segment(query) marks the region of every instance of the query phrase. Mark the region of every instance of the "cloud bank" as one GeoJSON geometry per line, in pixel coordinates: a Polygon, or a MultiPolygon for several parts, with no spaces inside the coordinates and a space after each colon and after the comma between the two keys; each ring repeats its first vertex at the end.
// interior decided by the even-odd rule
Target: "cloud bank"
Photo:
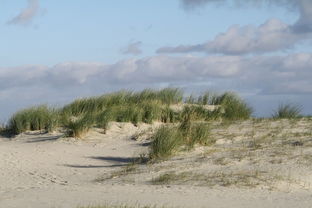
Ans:
{"type": "Polygon", "coordinates": [[[27,25],[32,22],[33,18],[37,15],[38,15],[40,8],[39,4],[39,0],[28,0],[28,4],[26,8],[22,9],[20,13],[7,22],[7,24],[23,25],[27,25]]]}
{"type": "Polygon", "coordinates": [[[312,103],[312,86],[311,79],[312,53],[300,53],[284,56],[255,56],[251,57],[237,56],[218,56],[196,57],[184,56],[180,57],[162,56],[154,56],[146,58],[122,60],[113,64],[76,62],[61,63],[50,67],[42,65],[33,65],[14,67],[0,67],[0,107],[7,110],[0,113],[0,118],[6,118],[18,109],[30,105],[46,103],[59,104],[66,103],[77,97],[94,95],[121,89],[132,89],[155,88],[172,86],[177,87],[186,87],[193,90],[213,89],[218,91],[233,90],[242,94],[246,93],[255,97],[266,96],[275,98],[281,96],[300,96],[303,100],[312,103]]]}
{"type": "MultiPolygon", "coordinates": [[[[257,27],[252,25],[244,26],[232,25],[227,31],[216,36],[213,40],[193,45],[165,46],[160,48],[155,52],[160,53],[181,53],[202,52],[210,54],[240,55],[245,54],[261,54],[291,49],[304,41],[312,39],[312,1],[308,0],[296,0],[298,1],[284,0],[279,1],[275,0],[254,0],[252,1],[244,1],[246,4],[259,5],[264,4],[287,5],[293,5],[300,14],[299,19],[293,24],[287,24],[277,19],[272,19],[257,27]]],[[[182,2],[185,8],[194,8],[203,5],[203,4],[216,3],[224,4],[230,2],[225,0],[183,0],[182,2]]],[[[242,3],[242,1],[236,1],[237,4],[242,3]]]]}
{"type": "Polygon", "coordinates": [[[186,9],[195,9],[203,6],[207,4],[212,4],[223,5],[227,4],[228,5],[233,5],[238,7],[253,6],[272,6],[270,5],[289,7],[287,8],[293,7],[291,8],[298,6],[298,3],[300,3],[300,1],[307,1],[305,0],[180,0],[181,3],[185,10],[186,9]]]}
{"type": "Polygon", "coordinates": [[[137,41],[137,42],[130,43],[128,46],[121,50],[122,54],[129,55],[138,55],[142,53],[141,46],[142,46],[142,42],[141,41],[137,41]]]}
{"type": "Polygon", "coordinates": [[[257,56],[248,58],[240,56],[175,57],[167,56],[155,56],[147,58],[137,59],[129,59],[118,62],[114,64],[92,63],[81,63],[77,62],[61,63],[51,67],[39,65],[23,66],[18,67],[0,68],[0,93],[8,89],[36,87],[39,89],[43,86],[50,88],[64,90],[82,86],[89,88],[95,88],[110,85],[125,87],[137,84],[145,85],[161,83],[190,83],[197,81],[232,80],[233,87],[243,84],[245,89],[258,89],[259,93],[277,94],[282,93],[312,93],[312,84],[309,79],[312,75],[311,67],[312,63],[312,54],[306,53],[300,53],[284,56],[257,56]],[[296,83],[306,83],[301,86],[296,83]]]}

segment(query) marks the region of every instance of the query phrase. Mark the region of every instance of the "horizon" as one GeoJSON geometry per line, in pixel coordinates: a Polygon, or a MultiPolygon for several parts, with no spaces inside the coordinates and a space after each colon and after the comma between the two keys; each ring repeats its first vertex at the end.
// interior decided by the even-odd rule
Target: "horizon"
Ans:
{"type": "Polygon", "coordinates": [[[249,1],[243,5],[240,0],[192,0],[154,1],[138,0],[135,4],[130,1],[106,1],[94,0],[92,3],[80,0],[57,3],[50,0],[22,0],[18,1],[0,0],[2,6],[0,15],[2,22],[0,29],[2,33],[0,55],[1,59],[0,66],[0,120],[5,121],[17,110],[38,104],[63,105],[77,98],[93,96],[125,89],[138,91],[147,88],[158,89],[168,87],[177,87],[183,89],[186,94],[197,94],[204,91],[214,91],[218,92],[233,91],[237,93],[253,107],[256,116],[270,116],[280,103],[293,103],[301,106],[305,115],[312,115],[312,72],[311,68],[312,62],[311,42],[312,38],[312,2],[308,0],[283,0],[279,1],[265,0],[249,1]]]}

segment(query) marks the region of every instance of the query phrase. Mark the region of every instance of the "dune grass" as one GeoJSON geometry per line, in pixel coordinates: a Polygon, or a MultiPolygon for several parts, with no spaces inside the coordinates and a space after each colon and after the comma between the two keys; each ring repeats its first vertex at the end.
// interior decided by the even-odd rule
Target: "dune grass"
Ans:
{"type": "Polygon", "coordinates": [[[177,127],[177,125],[163,126],[158,129],[152,137],[153,141],[150,150],[150,157],[153,161],[153,159],[161,159],[169,157],[178,151],[183,147],[189,150],[193,148],[196,144],[205,145],[210,145],[215,142],[210,136],[209,131],[209,127],[207,122],[192,122],[192,121],[196,115],[192,109],[186,106],[182,113],[181,117],[181,121],[177,127]]]}
{"type": "Polygon", "coordinates": [[[301,107],[297,105],[293,104],[280,104],[277,109],[272,115],[272,118],[276,119],[280,119],[284,118],[291,119],[298,118],[302,116],[301,113],[301,107]]]}
{"type": "Polygon", "coordinates": [[[105,135],[108,128],[109,122],[112,121],[113,117],[112,112],[109,110],[107,109],[97,115],[95,119],[96,119],[96,121],[97,127],[101,128],[105,131],[104,132],[105,135]]]}
{"type": "Polygon", "coordinates": [[[251,107],[243,100],[236,94],[232,92],[226,92],[222,94],[211,93],[209,92],[205,92],[201,95],[197,96],[191,95],[187,98],[186,98],[185,102],[191,104],[196,104],[195,108],[197,108],[197,113],[201,118],[205,118],[207,120],[211,119],[222,118],[230,120],[244,120],[250,118],[253,111],[251,107]],[[213,105],[220,107],[214,110],[210,111],[204,110],[203,105],[213,105]]]}
{"type": "Polygon", "coordinates": [[[79,138],[81,139],[93,126],[95,122],[95,116],[92,114],[85,114],[78,117],[71,117],[67,115],[64,116],[62,120],[63,125],[66,129],[67,131],[67,135],[71,137],[79,138]]]}
{"type": "Polygon", "coordinates": [[[135,105],[145,103],[152,103],[158,101],[160,104],[167,105],[173,104],[181,102],[183,97],[183,93],[180,89],[174,88],[166,88],[161,90],[157,90],[147,89],[140,92],[122,91],[106,94],[101,96],[82,99],[79,99],[65,106],[62,111],[68,114],[75,116],[86,113],[98,113],[102,111],[107,108],[115,106],[120,106],[135,105]]]}
{"type": "Polygon", "coordinates": [[[172,123],[176,122],[179,118],[179,114],[176,112],[174,112],[168,105],[166,106],[161,109],[161,113],[160,118],[161,122],[166,123],[172,123]]]}
{"type": "Polygon", "coordinates": [[[54,109],[44,105],[32,107],[19,111],[12,116],[9,121],[7,127],[13,134],[18,134],[30,130],[39,130],[52,131],[57,127],[63,127],[68,129],[69,135],[80,137],[88,131],[93,125],[100,127],[107,131],[109,121],[126,122],[131,122],[136,125],[140,122],[151,123],[156,120],[162,121],[160,120],[173,121],[174,119],[170,111],[168,115],[164,114],[167,105],[178,103],[182,101],[183,95],[182,90],[175,88],[167,88],[160,90],[155,90],[147,89],[140,92],[121,91],[100,96],[76,100],[73,102],[59,109],[54,109]]]}
{"type": "Polygon", "coordinates": [[[242,120],[249,119],[253,111],[251,107],[239,97],[235,94],[230,92],[225,92],[227,93],[222,94],[219,96],[214,96],[211,101],[212,106],[213,105],[220,105],[223,112],[222,117],[223,117],[230,120],[242,120]]]}
{"type": "Polygon", "coordinates": [[[71,132],[75,132],[78,128],[85,132],[91,127],[91,123],[96,126],[103,128],[105,134],[107,130],[109,122],[113,121],[120,122],[130,122],[136,125],[140,122],[151,123],[154,121],[160,121],[173,122],[174,118],[172,112],[164,113],[168,110],[166,106],[181,102],[183,97],[183,94],[181,90],[176,88],[166,88],[158,91],[156,90],[147,89],[140,92],[122,91],[84,99],[79,99],[65,106],[60,110],[62,114],[67,116],[65,117],[75,117],[75,120],[67,119],[63,127],[69,128],[71,132]],[[84,116],[91,113],[94,117],[94,123],[90,122],[91,117],[89,115],[87,120],[84,116]],[[86,126],[84,129],[84,121],[86,126]]]}
{"type": "Polygon", "coordinates": [[[58,126],[59,116],[58,111],[45,105],[40,105],[42,106],[37,106],[29,108],[19,111],[13,115],[9,121],[8,125],[8,129],[9,129],[13,132],[11,133],[17,134],[30,130],[30,131],[39,130],[52,131],[58,126]]]}
{"type": "Polygon", "coordinates": [[[175,153],[182,144],[183,144],[181,132],[177,130],[179,129],[174,127],[163,126],[158,129],[152,137],[152,143],[150,153],[150,159],[166,158],[170,156],[175,153]]]}
{"type": "Polygon", "coordinates": [[[14,134],[18,134],[30,130],[38,130],[53,131],[55,128],[60,127],[67,129],[68,135],[78,137],[83,137],[91,127],[98,127],[103,129],[103,133],[107,132],[109,122],[113,121],[120,122],[130,122],[137,126],[141,122],[150,124],[156,121],[167,123],[181,123],[181,125],[190,125],[185,122],[185,116],[190,116],[189,121],[205,121],[218,118],[231,119],[246,119],[250,117],[252,110],[246,103],[233,93],[226,93],[218,95],[207,92],[197,97],[193,96],[187,98],[184,102],[193,103],[192,105],[186,107],[181,111],[174,111],[170,106],[177,104],[183,104],[183,94],[182,90],[175,88],[167,88],[160,90],[147,89],[139,92],[124,91],[120,91],[99,96],[76,100],[69,104],[59,109],[54,109],[44,105],[34,107],[19,111],[11,117],[7,128],[14,134]],[[208,104],[218,105],[219,107],[214,110],[210,110],[204,107],[208,104]]]}

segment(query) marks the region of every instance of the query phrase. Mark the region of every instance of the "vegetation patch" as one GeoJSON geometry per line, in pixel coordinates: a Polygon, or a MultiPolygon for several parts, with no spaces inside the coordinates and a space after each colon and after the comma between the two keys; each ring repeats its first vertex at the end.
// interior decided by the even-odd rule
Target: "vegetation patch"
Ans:
{"type": "Polygon", "coordinates": [[[103,128],[103,134],[109,129],[109,122],[115,121],[118,122],[130,122],[136,125],[141,122],[150,124],[156,121],[166,123],[179,123],[179,129],[173,131],[176,137],[180,137],[183,143],[192,146],[197,143],[204,144],[205,137],[204,125],[190,124],[190,122],[194,123],[214,119],[221,118],[226,120],[245,119],[249,118],[252,112],[245,102],[233,93],[225,93],[220,95],[212,94],[207,92],[197,97],[194,96],[184,99],[183,92],[177,88],[167,88],[160,90],[147,89],[139,92],[122,91],[106,94],[99,96],[75,100],[71,103],[61,108],[57,109],[51,108],[45,105],[37,106],[19,111],[12,116],[8,123],[6,130],[14,134],[18,134],[30,130],[52,131],[57,128],[65,128],[69,136],[81,138],[87,133],[90,128],[95,127],[103,128]],[[184,106],[183,110],[176,111],[170,106],[175,105],[184,106]],[[208,109],[206,105],[217,105],[217,108],[208,109]]]}
{"type": "Polygon", "coordinates": [[[229,186],[238,187],[253,188],[260,185],[270,186],[272,189],[274,184],[272,182],[276,183],[284,179],[284,177],[277,175],[271,175],[264,171],[260,171],[256,170],[252,171],[247,171],[226,172],[218,171],[205,174],[201,173],[185,172],[180,173],[170,172],[165,173],[151,180],[152,185],[168,185],[172,184],[179,185],[184,185],[186,184],[202,186],[217,186],[231,187],[229,186]]]}
{"type": "Polygon", "coordinates": [[[152,143],[151,147],[150,158],[166,158],[170,156],[174,153],[183,145],[182,136],[181,132],[175,127],[171,127],[163,126],[158,129],[152,137],[153,142],[152,143]]]}
{"type": "Polygon", "coordinates": [[[152,137],[152,143],[150,149],[150,159],[160,159],[167,158],[171,156],[180,150],[184,148],[189,150],[193,148],[195,144],[206,145],[211,145],[215,143],[215,140],[210,137],[209,131],[209,127],[207,123],[192,123],[186,120],[178,126],[162,126],[156,131],[152,137]]]}
{"type": "Polygon", "coordinates": [[[71,137],[79,138],[83,138],[83,137],[90,129],[94,125],[95,119],[94,120],[94,115],[90,114],[86,114],[78,117],[74,117],[66,116],[63,118],[63,124],[67,131],[67,135],[71,137]]]}
{"type": "Polygon", "coordinates": [[[292,119],[301,117],[301,107],[297,105],[291,104],[280,104],[277,110],[273,113],[272,117],[276,119],[280,119],[284,118],[288,119],[292,119]]]}
{"type": "Polygon", "coordinates": [[[42,106],[37,106],[29,108],[19,111],[13,115],[9,121],[8,125],[8,129],[14,134],[18,134],[27,131],[41,130],[48,131],[52,131],[58,126],[59,122],[59,116],[58,111],[45,105],[40,105],[42,106]]]}

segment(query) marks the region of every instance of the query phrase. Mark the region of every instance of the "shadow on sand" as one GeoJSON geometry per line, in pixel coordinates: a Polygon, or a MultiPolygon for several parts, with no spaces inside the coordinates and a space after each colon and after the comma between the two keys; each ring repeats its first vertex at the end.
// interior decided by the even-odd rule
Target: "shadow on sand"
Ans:
{"type": "Polygon", "coordinates": [[[63,136],[52,136],[54,137],[50,136],[42,136],[44,137],[36,138],[31,138],[25,142],[28,143],[34,143],[43,142],[50,141],[54,141],[62,137],[63,136]]]}
{"type": "Polygon", "coordinates": [[[147,159],[142,157],[113,157],[107,156],[109,157],[99,156],[95,156],[91,157],[87,157],[96,160],[106,161],[104,162],[113,163],[110,165],[73,165],[67,164],[63,165],[66,167],[77,168],[103,168],[118,167],[122,167],[132,163],[145,163],[147,159]]]}

